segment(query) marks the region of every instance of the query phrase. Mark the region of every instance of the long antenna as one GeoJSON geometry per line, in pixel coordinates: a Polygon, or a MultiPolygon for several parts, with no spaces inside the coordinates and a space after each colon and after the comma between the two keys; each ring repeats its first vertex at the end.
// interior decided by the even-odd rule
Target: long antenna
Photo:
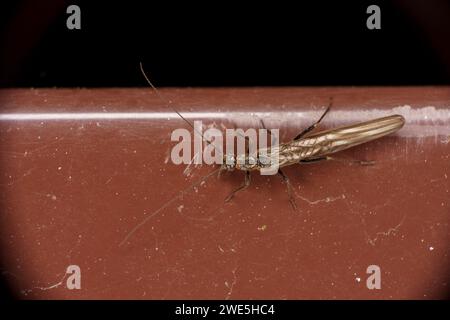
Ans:
{"type": "MultiPolygon", "coordinates": [[[[162,206],[155,211],[144,219],[131,230],[124,238],[119,244],[119,247],[123,246],[136,231],[140,229],[143,225],[153,217],[173,203],[177,200],[181,198],[186,194],[190,193],[197,186],[208,179],[216,173],[221,171],[223,168],[219,167],[186,188],[178,193],[176,196],[172,197],[169,201],[165,202],[162,206]]],[[[200,135],[205,142],[214,146],[211,142],[205,139],[201,133],[197,131],[192,123],[186,119],[176,110],[170,105],[171,101],[163,98],[163,97],[156,88],[151,82],[145,72],[143,68],[142,62],[140,62],[140,69],[143,75],[147,82],[155,92],[160,100],[165,103],[169,106],[191,127],[200,135]]]]}
{"type": "Polygon", "coordinates": [[[152,83],[144,70],[142,62],[140,62],[140,69],[144,77],[147,82],[155,92],[160,100],[164,103],[168,103],[166,104],[171,107],[175,113],[176,113],[187,123],[195,130],[194,125],[184,117],[175,109],[171,106],[171,101],[163,98],[163,97],[160,93],[152,83]]]}
{"type": "MultiPolygon", "coordinates": [[[[172,110],[190,126],[195,132],[201,136],[202,140],[206,142],[208,145],[212,145],[216,150],[216,146],[203,136],[203,134],[196,129],[192,123],[188,120],[174,108],[171,104],[171,100],[165,99],[156,88],[152,83],[144,70],[142,62],[140,62],[140,70],[144,77],[147,82],[155,92],[159,99],[164,103],[171,107],[172,110]]],[[[220,153],[223,154],[222,150],[220,150],[220,153]]]]}
{"type": "MultiPolygon", "coordinates": [[[[203,141],[204,141],[209,145],[211,145],[217,150],[216,146],[203,136],[203,134],[197,130],[196,129],[192,123],[179,113],[176,109],[172,107],[171,102],[173,101],[166,99],[164,99],[162,95],[152,83],[144,70],[142,62],[140,62],[140,69],[145,79],[150,86],[155,92],[160,100],[164,103],[171,107],[171,109],[185,121],[195,132],[201,136],[203,141]]],[[[240,136],[244,138],[247,142],[249,142],[249,138],[237,132],[240,136]]],[[[221,149],[220,152],[223,156],[223,152],[221,149]]]]}
{"type": "Polygon", "coordinates": [[[148,216],[133,228],[124,238],[121,242],[120,241],[119,247],[123,246],[134,233],[139,229],[148,221],[153,217],[173,203],[177,200],[181,198],[186,194],[190,193],[196,187],[216,173],[220,172],[221,168],[219,168],[214,170],[191,185],[180,192],[151,214],[148,216]]]}

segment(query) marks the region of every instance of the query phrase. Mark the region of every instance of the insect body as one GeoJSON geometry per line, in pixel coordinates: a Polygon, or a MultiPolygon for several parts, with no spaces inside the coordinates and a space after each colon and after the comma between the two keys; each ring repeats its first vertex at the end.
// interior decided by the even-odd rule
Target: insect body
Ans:
{"type": "MultiPolygon", "coordinates": [[[[268,167],[271,162],[276,156],[278,159],[278,173],[287,184],[289,200],[295,211],[296,207],[295,201],[292,195],[292,189],[288,177],[282,172],[281,168],[286,166],[303,163],[314,162],[324,160],[337,160],[329,155],[372,140],[385,136],[398,130],[404,125],[405,121],[401,115],[393,115],[356,124],[328,130],[315,133],[311,133],[330,110],[332,101],[319,120],[296,136],[291,142],[281,144],[277,147],[259,151],[258,154],[268,154],[269,160],[257,156],[253,160],[248,154],[244,155],[239,155],[235,158],[230,159],[221,166],[221,170],[226,170],[231,171],[235,169],[242,170],[246,172],[244,183],[230,194],[225,200],[226,202],[232,199],[236,193],[245,189],[250,185],[250,172],[268,167]],[[236,161],[244,157],[244,161],[236,161]]],[[[371,162],[354,160],[348,160],[351,162],[356,162],[362,164],[371,164],[371,162]]]]}
{"type": "MultiPolygon", "coordinates": [[[[319,132],[311,135],[304,134],[290,142],[281,144],[277,147],[260,150],[262,154],[268,154],[270,159],[277,153],[279,160],[279,168],[304,162],[323,160],[329,155],[372,140],[376,139],[394,132],[400,129],[404,125],[405,119],[400,115],[393,115],[357,124],[342,127],[319,132]]],[[[224,164],[222,168],[230,171],[236,169],[246,171],[253,171],[268,167],[270,161],[259,157],[253,158],[245,155],[245,160],[240,166],[234,157],[225,159],[232,165],[224,164]]],[[[244,158],[242,155],[237,157],[244,158]]]]}
{"type": "MultiPolygon", "coordinates": [[[[329,155],[384,136],[399,130],[405,124],[405,119],[400,115],[393,115],[343,127],[312,133],[331,108],[331,100],[330,105],[318,120],[299,134],[290,142],[280,144],[276,147],[259,150],[258,155],[252,156],[248,153],[235,156],[231,155],[224,155],[221,167],[211,172],[189,187],[181,191],[133,228],[121,242],[120,246],[124,244],[132,235],[150,219],[189,192],[217,172],[239,170],[246,172],[244,183],[227,197],[225,201],[231,200],[236,193],[245,189],[250,185],[250,172],[269,167],[274,157],[278,157],[278,173],[286,183],[290,202],[295,211],[296,205],[292,193],[292,187],[287,176],[283,172],[281,168],[286,166],[324,160],[338,160],[329,155]]],[[[141,70],[146,80],[159,96],[163,100],[156,89],[145,74],[141,64],[141,70]]],[[[179,116],[195,130],[194,126],[178,112],[174,110],[179,116]]],[[[362,164],[370,164],[365,161],[346,160],[362,164]]],[[[209,144],[210,142],[202,136],[203,140],[209,144]]],[[[264,121],[260,120],[264,129],[264,121]]]]}

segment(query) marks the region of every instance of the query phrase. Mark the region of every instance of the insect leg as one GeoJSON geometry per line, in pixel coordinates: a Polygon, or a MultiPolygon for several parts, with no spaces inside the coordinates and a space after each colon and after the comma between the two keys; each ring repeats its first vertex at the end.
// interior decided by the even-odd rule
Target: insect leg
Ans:
{"type": "Polygon", "coordinates": [[[264,119],[259,118],[260,124],[263,129],[267,130],[268,135],[269,133],[270,139],[270,140],[272,139],[271,130],[272,129],[267,129],[263,120],[264,119]]]}
{"type": "Polygon", "coordinates": [[[269,134],[270,136],[271,134],[271,130],[266,128],[265,124],[263,120],[264,119],[259,118],[260,124],[262,128],[267,130],[269,134]]]}
{"type": "Polygon", "coordinates": [[[319,157],[319,158],[303,159],[298,162],[303,163],[312,163],[321,161],[325,160],[329,160],[328,157],[319,157]]]}
{"type": "Polygon", "coordinates": [[[245,174],[245,179],[243,184],[238,188],[232,192],[225,198],[225,202],[229,202],[234,196],[236,193],[245,189],[250,185],[251,179],[250,171],[246,171],[245,174]]]}
{"type": "Polygon", "coordinates": [[[340,162],[359,165],[365,166],[374,165],[375,163],[375,161],[371,160],[366,160],[350,159],[346,159],[338,158],[327,156],[327,160],[339,161],[340,162]]]}
{"type": "MultiPolygon", "coordinates": [[[[238,188],[232,192],[225,198],[225,202],[229,202],[234,196],[236,193],[245,189],[250,185],[251,180],[250,171],[245,171],[245,179],[243,184],[238,188]]],[[[246,142],[245,155],[244,154],[246,160],[247,159],[249,158],[250,144],[250,140],[247,136],[243,136],[246,142]]],[[[235,126],[234,126],[235,128],[237,127],[235,126]]],[[[219,173],[220,175],[220,170],[219,173]]]]}
{"type": "MultiPolygon", "coordinates": [[[[278,172],[287,186],[288,195],[289,197],[289,201],[294,211],[295,209],[296,211],[297,207],[294,197],[293,198],[292,186],[289,179],[280,168],[278,171],[278,172]]],[[[264,122],[261,118],[260,121],[260,122],[263,129],[266,129],[266,127],[264,122]]],[[[271,137],[271,131],[269,128],[267,131],[271,137]]]]}
{"type": "Polygon", "coordinates": [[[311,163],[326,160],[331,160],[336,161],[353,164],[361,165],[366,166],[375,164],[375,161],[369,160],[363,160],[347,159],[337,158],[329,156],[324,156],[326,157],[323,157],[307,159],[300,160],[300,163],[311,163]]]}
{"type": "Polygon", "coordinates": [[[280,168],[278,171],[278,172],[287,186],[288,195],[289,197],[289,201],[294,211],[295,209],[296,211],[297,207],[294,197],[293,198],[292,186],[289,179],[283,172],[280,168]]]}
{"type": "Polygon", "coordinates": [[[318,121],[317,121],[313,124],[304,130],[293,139],[293,140],[297,140],[303,137],[312,130],[317,127],[317,126],[322,120],[329,111],[331,108],[333,101],[331,97],[330,96],[330,101],[329,105],[318,121]]]}

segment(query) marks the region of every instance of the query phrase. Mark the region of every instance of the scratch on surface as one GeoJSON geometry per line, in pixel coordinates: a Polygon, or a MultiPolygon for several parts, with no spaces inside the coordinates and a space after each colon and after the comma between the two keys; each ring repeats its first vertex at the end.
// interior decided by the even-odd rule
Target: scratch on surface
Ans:
{"type": "Polygon", "coordinates": [[[300,195],[294,190],[294,192],[295,196],[306,202],[311,205],[315,205],[319,203],[323,202],[327,203],[336,201],[337,200],[343,200],[346,198],[344,193],[339,196],[333,197],[328,197],[321,199],[315,200],[311,200],[307,198],[300,195]]]}
{"type": "Polygon", "coordinates": [[[171,157],[170,153],[170,149],[169,152],[168,151],[164,161],[164,164],[167,164],[169,161],[171,157]]]}
{"type": "Polygon", "coordinates": [[[40,286],[36,286],[29,289],[25,289],[21,291],[22,294],[27,295],[35,290],[47,291],[48,290],[54,289],[62,285],[67,275],[67,273],[65,273],[61,280],[58,282],[52,285],[50,285],[46,287],[40,286]]]}
{"type": "MultiPolygon", "coordinates": [[[[196,217],[186,214],[185,214],[180,211],[181,215],[183,218],[197,222],[211,222],[215,220],[216,218],[217,217],[225,212],[222,206],[223,206],[222,203],[219,203],[215,208],[211,210],[213,213],[207,216],[203,217],[196,217]]],[[[183,205],[183,207],[182,210],[184,207],[183,205]]]]}
{"type": "Polygon", "coordinates": [[[230,297],[233,291],[235,285],[237,281],[236,272],[238,268],[237,266],[236,268],[232,270],[233,278],[233,282],[232,280],[231,284],[227,281],[224,282],[225,286],[229,289],[224,299],[226,300],[230,299],[230,297]]]}
{"type": "Polygon", "coordinates": [[[392,234],[395,234],[402,225],[404,222],[406,218],[406,215],[404,215],[401,221],[394,227],[389,228],[387,231],[378,232],[376,233],[374,238],[370,238],[366,232],[367,240],[367,242],[373,246],[374,246],[376,241],[382,236],[384,237],[388,236],[392,234]]]}
{"type": "Polygon", "coordinates": [[[115,170],[113,174],[105,181],[104,185],[105,185],[109,184],[112,180],[112,179],[118,175],[118,171],[115,170]]]}
{"type": "Polygon", "coordinates": [[[195,164],[194,167],[195,168],[199,165],[194,162],[198,159],[199,155],[199,152],[197,152],[191,160],[183,172],[184,175],[186,176],[190,176],[192,172],[192,164],[195,164]]]}
{"type": "MultiPolygon", "coordinates": [[[[24,155],[28,155],[34,153],[39,152],[48,148],[54,145],[55,144],[59,143],[64,140],[65,140],[65,136],[63,136],[61,137],[56,139],[39,147],[29,150],[28,149],[24,155]]],[[[38,143],[38,144],[42,143],[42,141],[36,143],[38,143]]]]}
{"type": "Polygon", "coordinates": [[[445,174],[444,173],[444,177],[443,177],[432,179],[426,183],[423,184],[422,187],[425,187],[431,184],[435,184],[436,182],[440,182],[445,180],[447,179],[447,175],[445,174]]]}
{"type": "MultiPolygon", "coordinates": [[[[366,239],[367,243],[372,244],[370,245],[375,246],[377,239],[378,241],[380,237],[386,237],[396,233],[400,227],[401,227],[404,222],[406,218],[406,213],[403,217],[399,223],[395,226],[390,228],[386,231],[377,232],[374,237],[370,237],[369,233],[367,231],[365,218],[360,214],[356,214],[347,200],[345,203],[347,207],[351,214],[356,215],[358,215],[364,228],[363,229],[366,239]]],[[[344,191],[345,193],[345,188],[344,191]]]]}

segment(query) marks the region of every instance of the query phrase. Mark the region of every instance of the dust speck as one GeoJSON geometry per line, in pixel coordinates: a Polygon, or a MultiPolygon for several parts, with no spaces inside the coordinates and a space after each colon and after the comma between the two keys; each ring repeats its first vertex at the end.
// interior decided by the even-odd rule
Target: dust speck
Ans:
{"type": "Polygon", "coordinates": [[[257,228],[259,232],[260,231],[265,231],[267,229],[267,225],[263,225],[257,228]]]}

